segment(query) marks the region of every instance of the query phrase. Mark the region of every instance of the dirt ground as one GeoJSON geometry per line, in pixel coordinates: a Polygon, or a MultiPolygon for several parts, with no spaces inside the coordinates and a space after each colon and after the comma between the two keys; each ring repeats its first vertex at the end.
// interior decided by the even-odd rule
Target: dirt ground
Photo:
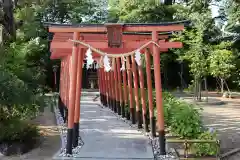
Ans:
{"type": "Polygon", "coordinates": [[[47,107],[45,107],[44,112],[39,115],[34,121],[34,123],[38,125],[40,129],[42,137],[41,138],[40,146],[39,146],[28,153],[27,153],[23,155],[19,155],[8,157],[2,156],[2,158],[0,154],[0,160],[51,160],[55,153],[59,150],[61,145],[60,134],[57,127],[56,122],[55,116],[53,112],[51,112],[51,109],[47,107]]]}
{"type": "MultiPolygon", "coordinates": [[[[218,133],[218,138],[220,139],[221,145],[221,154],[223,154],[237,148],[240,148],[240,97],[236,95],[233,99],[225,98],[220,97],[220,95],[213,92],[209,94],[209,99],[214,99],[223,101],[226,104],[219,104],[215,105],[213,104],[209,105],[205,104],[200,105],[203,109],[202,113],[203,119],[204,124],[209,127],[214,128],[218,133]]],[[[234,154],[225,158],[222,159],[226,160],[240,160],[240,152],[238,152],[234,154]]],[[[179,97],[186,98],[190,96],[185,94],[185,95],[179,97]]]]}

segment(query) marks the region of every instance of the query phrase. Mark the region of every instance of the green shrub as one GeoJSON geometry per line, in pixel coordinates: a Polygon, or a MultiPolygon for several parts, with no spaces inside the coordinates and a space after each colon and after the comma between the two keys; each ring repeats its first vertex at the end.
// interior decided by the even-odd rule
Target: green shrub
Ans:
{"type": "MultiPolygon", "coordinates": [[[[213,143],[207,142],[209,143],[194,143],[191,147],[198,157],[199,156],[213,156],[217,154],[218,152],[218,145],[217,143],[213,143]]],[[[216,132],[210,133],[212,132],[206,131],[202,133],[201,133],[198,138],[198,139],[205,140],[212,140],[216,141],[216,132]]]]}
{"type": "Polygon", "coordinates": [[[171,119],[171,131],[183,138],[197,138],[200,133],[201,133],[202,129],[202,124],[200,115],[197,109],[196,109],[191,105],[184,103],[180,103],[180,105],[176,107],[175,106],[173,112],[174,116],[171,119]]]}
{"type": "Polygon", "coordinates": [[[0,133],[0,143],[9,143],[20,142],[22,143],[31,141],[36,140],[39,136],[39,132],[38,128],[34,125],[29,124],[24,121],[20,120],[16,118],[12,117],[11,120],[5,121],[0,123],[1,132],[0,133]]]}
{"type": "MultiPolygon", "coordinates": [[[[203,129],[203,125],[202,123],[200,114],[198,109],[192,105],[185,102],[179,100],[173,96],[169,93],[165,92],[163,92],[163,99],[165,124],[170,128],[173,133],[179,136],[184,139],[189,139],[210,140],[216,140],[216,133],[211,133],[208,131],[204,131],[203,129]]],[[[216,143],[196,143],[191,146],[191,149],[195,152],[197,156],[214,155],[218,152],[218,147],[216,143]]]]}

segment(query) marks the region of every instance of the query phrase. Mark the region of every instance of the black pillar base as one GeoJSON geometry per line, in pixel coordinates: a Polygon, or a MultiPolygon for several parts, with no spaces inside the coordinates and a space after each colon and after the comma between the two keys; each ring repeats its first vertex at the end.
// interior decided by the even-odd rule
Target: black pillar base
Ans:
{"type": "Polygon", "coordinates": [[[58,107],[61,115],[64,120],[64,105],[60,96],[58,98],[58,107]]]}
{"type": "Polygon", "coordinates": [[[131,119],[130,116],[131,118],[130,113],[126,108],[126,119],[129,120],[131,119]]]}
{"type": "Polygon", "coordinates": [[[118,101],[114,100],[114,112],[117,113],[117,102],[118,101]]]}
{"type": "Polygon", "coordinates": [[[136,120],[135,115],[134,108],[130,108],[130,115],[132,123],[132,124],[136,124],[136,120]]]}
{"type": "Polygon", "coordinates": [[[104,94],[100,93],[100,99],[102,105],[103,103],[103,95],[104,94]]]}
{"type": "Polygon", "coordinates": [[[117,109],[118,115],[121,115],[121,105],[120,101],[117,101],[117,109]]]}
{"type": "Polygon", "coordinates": [[[107,101],[107,107],[110,107],[110,98],[108,96],[107,101]]]}
{"type": "Polygon", "coordinates": [[[142,127],[142,119],[140,111],[138,111],[136,112],[137,116],[138,128],[139,129],[143,128],[142,127]]]}
{"type": "Polygon", "coordinates": [[[130,120],[131,118],[130,113],[126,108],[126,116],[127,120],[130,120]]]}
{"type": "Polygon", "coordinates": [[[122,118],[126,117],[125,116],[125,103],[123,101],[121,105],[121,110],[122,118]]]}
{"type": "Polygon", "coordinates": [[[114,104],[115,106],[114,102],[114,99],[111,99],[111,109],[114,110],[114,104]]]}
{"type": "Polygon", "coordinates": [[[156,118],[155,117],[151,117],[150,119],[151,133],[153,137],[156,137],[156,118]]]}
{"type": "Polygon", "coordinates": [[[64,105],[65,114],[63,115],[65,115],[64,118],[64,122],[65,124],[68,120],[68,110],[67,106],[64,105]]]}
{"type": "Polygon", "coordinates": [[[109,98],[109,106],[107,107],[111,108],[112,106],[112,98],[109,98]]]}
{"type": "Polygon", "coordinates": [[[166,155],[166,143],[165,134],[164,130],[160,131],[159,132],[159,141],[160,151],[160,155],[166,155]]]}
{"type": "Polygon", "coordinates": [[[104,97],[104,105],[106,108],[107,104],[107,99],[106,95],[102,96],[104,97]]]}
{"type": "Polygon", "coordinates": [[[144,128],[145,132],[149,132],[149,130],[148,123],[149,125],[147,114],[144,114],[144,128]]]}
{"type": "Polygon", "coordinates": [[[66,150],[66,154],[72,154],[72,150],[73,138],[73,129],[68,129],[67,132],[67,141],[66,150]]]}
{"type": "Polygon", "coordinates": [[[77,147],[78,145],[79,131],[79,123],[74,123],[73,134],[73,147],[77,147]]]}
{"type": "Polygon", "coordinates": [[[103,106],[105,106],[105,95],[102,95],[103,99],[103,103],[102,101],[103,106]]]}

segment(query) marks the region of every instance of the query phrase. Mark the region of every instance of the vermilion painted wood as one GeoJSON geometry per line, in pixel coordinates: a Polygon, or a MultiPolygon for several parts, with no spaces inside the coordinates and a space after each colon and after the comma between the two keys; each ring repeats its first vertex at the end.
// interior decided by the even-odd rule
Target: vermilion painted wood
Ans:
{"type": "Polygon", "coordinates": [[[80,106],[81,108],[80,103],[81,98],[82,82],[82,71],[83,57],[83,53],[82,55],[83,49],[79,49],[79,54],[77,55],[78,59],[77,68],[77,80],[76,93],[75,108],[74,123],[79,123],[80,117],[80,106]]]}
{"type": "Polygon", "coordinates": [[[61,93],[62,87],[62,74],[63,62],[61,60],[60,67],[60,76],[59,89],[59,96],[62,97],[62,91],[61,93]]]}
{"type": "Polygon", "coordinates": [[[64,89],[63,85],[64,87],[64,65],[65,65],[63,60],[60,62],[62,63],[61,70],[61,76],[60,74],[61,81],[61,85],[60,89],[61,93],[61,98],[63,101],[63,95],[64,89]]]}
{"type": "Polygon", "coordinates": [[[65,98],[64,97],[65,101],[65,106],[68,107],[68,97],[69,87],[69,83],[68,78],[69,80],[69,74],[68,76],[69,72],[68,69],[69,71],[69,56],[65,58],[66,65],[65,72],[65,83],[66,87],[64,96],[65,98]]]}
{"type": "MultiPolygon", "coordinates": [[[[107,93],[107,89],[106,86],[107,88],[106,83],[106,79],[105,75],[104,68],[102,68],[103,82],[104,94],[105,98],[107,97],[106,91],[107,93]]],[[[106,100],[106,99],[105,99],[105,100],[106,100]]]]}
{"type": "Polygon", "coordinates": [[[114,73],[111,69],[110,73],[111,85],[111,91],[113,100],[115,103],[116,97],[115,89],[114,82],[115,84],[114,79],[114,73]]]}
{"type": "Polygon", "coordinates": [[[116,58],[113,58],[114,63],[113,61],[114,66],[113,64],[114,70],[114,81],[115,91],[116,101],[119,101],[119,97],[118,84],[119,82],[118,81],[117,66],[116,58]]]}
{"type": "Polygon", "coordinates": [[[103,68],[100,68],[100,76],[101,74],[100,78],[101,76],[102,86],[102,95],[105,95],[104,91],[105,93],[104,87],[104,83],[103,72],[103,68]]]}
{"type": "MultiPolygon", "coordinates": [[[[108,41],[107,34],[90,33],[81,33],[81,37],[85,40],[90,41],[108,41]]],[[[148,40],[152,40],[152,39],[151,35],[122,35],[122,40],[125,41],[148,40]]],[[[63,32],[65,33],[54,33],[54,35],[52,41],[55,41],[64,42],[70,39],[72,39],[73,35],[73,33],[67,33],[63,32]]],[[[159,35],[158,39],[166,39],[170,36],[166,35],[159,35]]]]}
{"type": "Polygon", "coordinates": [[[132,68],[134,83],[134,95],[135,99],[136,109],[137,112],[140,111],[139,97],[138,92],[138,79],[136,65],[136,60],[135,62],[134,56],[131,57],[132,63],[132,68]]]}
{"type": "MultiPolygon", "coordinates": [[[[157,124],[158,128],[160,131],[164,131],[164,114],[162,100],[162,93],[161,78],[160,61],[160,57],[159,50],[157,46],[153,46],[153,50],[154,68],[155,86],[156,98],[157,116],[157,124]]],[[[152,32],[152,37],[153,41],[157,41],[157,32],[155,31],[152,32]]]]}
{"type": "Polygon", "coordinates": [[[69,82],[70,78],[69,71],[70,65],[69,67],[70,61],[69,62],[70,56],[68,56],[66,60],[67,64],[66,71],[66,87],[67,85],[65,97],[66,103],[66,107],[69,107],[69,82]]]}
{"type": "Polygon", "coordinates": [[[126,32],[148,32],[155,31],[162,32],[175,31],[179,31],[184,29],[184,25],[180,24],[181,25],[174,25],[158,26],[149,26],[146,24],[147,25],[137,26],[127,26],[123,28],[123,31],[126,32]]]}
{"type": "MultiPolygon", "coordinates": [[[[88,27],[49,27],[49,32],[56,32],[51,43],[51,59],[62,59],[66,62],[63,68],[63,73],[60,73],[63,79],[60,85],[61,90],[60,91],[64,102],[69,109],[68,120],[68,127],[69,129],[73,128],[73,122],[77,116],[73,117],[77,104],[75,99],[76,97],[76,91],[77,69],[79,70],[77,63],[77,57],[81,57],[85,58],[85,54],[81,56],[78,56],[77,52],[77,48],[87,48],[80,45],[79,47],[75,46],[72,48],[73,42],[67,42],[65,41],[73,36],[73,39],[77,39],[80,31],[85,39],[85,42],[96,48],[108,53],[114,53],[119,54],[135,50],[150,40],[150,36],[128,35],[123,35],[121,49],[113,48],[108,49],[107,28],[105,27],[113,24],[106,24],[106,26],[88,27]],[[89,32],[97,32],[94,34],[90,35],[89,32]],[[98,34],[99,31],[105,34],[98,34]],[[64,31],[65,33],[59,33],[64,31]],[[71,33],[66,33],[67,32],[73,32],[71,33]]],[[[160,68],[160,56],[159,51],[163,52],[168,50],[168,48],[181,48],[183,43],[177,42],[167,42],[159,41],[161,38],[157,32],[174,31],[184,30],[184,25],[167,25],[163,26],[151,25],[121,25],[123,32],[152,32],[152,40],[159,44],[160,48],[155,45],[148,45],[152,48],[154,60],[154,68],[157,108],[157,123],[159,131],[160,144],[162,145],[160,150],[161,154],[165,154],[164,148],[165,144],[163,140],[164,138],[164,121],[162,101],[162,94],[160,68]]],[[[101,86],[100,89],[105,97],[110,95],[112,90],[117,101],[122,101],[123,99],[122,93],[118,93],[121,86],[121,74],[119,70],[120,66],[119,62],[117,60],[113,66],[115,72],[107,73],[102,69],[99,70],[99,74],[101,86]]],[[[133,110],[132,78],[132,71],[134,73],[134,84],[135,98],[137,111],[139,111],[138,86],[136,66],[134,58],[132,58],[132,70],[128,68],[127,72],[129,93],[130,106],[133,110]]],[[[150,54],[146,53],[147,75],[149,103],[150,117],[153,117],[152,95],[149,93],[152,92],[150,68],[150,54]]],[[[141,94],[141,99],[143,106],[143,113],[146,113],[146,107],[144,107],[144,98],[143,85],[144,81],[141,70],[139,69],[141,94]]],[[[101,56],[93,52],[94,59],[97,59],[101,56]]],[[[127,57],[129,67],[129,56],[127,57]]],[[[124,95],[125,102],[127,98],[124,95]]],[[[71,147],[67,146],[71,151],[71,147]]],[[[167,37],[162,37],[163,39],[168,37],[163,35],[167,37]]]]}
{"type": "MultiPolygon", "coordinates": [[[[78,50],[79,50],[78,46],[74,45],[72,51],[71,61],[70,76],[70,92],[69,97],[70,95],[69,103],[68,120],[68,128],[71,129],[73,128],[74,124],[74,113],[75,109],[76,93],[76,88],[77,76],[78,58],[78,50]]],[[[80,35],[79,32],[75,32],[73,38],[74,40],[78,40],[80,35]]]]}
{"type": "Polygon", "coordinates": [[[145,93],[144,82],[144,78],[143,71],[141,66],[138,66],[138,70],[139,74],[140,84],[141,96],[142,110],[143,115],[141,116],[143,116],[143,120],[145,120],[144,116],[146,113],[146,100],[145,93]]]}
{"type": "Polygon", "coordinates": [[[132,87],[133,89],[132,84],[132,72],[130,68],[130,57],[128,56],[126,57],[127,69],[127,74],[128,84],[128,88],[129,98],[130,108],[133,108],[133,92],[132,87]]]}
{"type": "Polygon", "coordinates": [[[107,72],[104,71],[104,75],[105,83],[105,90],[106,88],[105,92],[106,98],[106,102],[107,104],[108,94],[108,86],[107,82],[108,84],[107,79],[107,72]]]}
{"type": "Polygon", "coordinates": [[[149,111],[150,119],[154,116],[153,105],[152,87],[151,71],[151,65],[150,54],[147,50],[147,52],[145,52],[145,57],[146,67],[147,83],[148,99],[149,111]]]}
{"type": "MultiPolygon", "coordinates": [[[[149,42],[149,40],[143,40],[141,41],[127,41],[122,43],[122,46],[124,46],[124,48],[133,49],[131,50],[137,49],[149,42]]],[[[70,42],[52,42],[50,46],[51,48],[50,50],[52,51],[54,49],[71,49],[73,42],[69,41],[70,42]]],[[[157,42],[160,47],[161,45],[161,48],[182,48],[182,43],[180,42],[157,42]]],[[[108,48],[108,42],[98,42],[92,41],[94,42],[88,41],[82,41],[84,42],[95,48],[101,49],[105,49],[108,48]]],[[[81,48],[89,48],[82,45],[78,46],[81,48]]]]}
{"type": "Polygon", "coordinates": [[[110,90],[109,81],[109,73],[107,72],[105,72],[107,85],[107,104],[109,104],[110,95],[109,90],[110,90]]]}
{"type": "Polygon", "coordinates": [[[69,27],[65,28],[59,27],[49,27],[49,32],[56,32],[54,33],[61,32],[76,32],[85,33],[89,33],[96,32],[94,33],[103,32],[107,32],[107,29],[105,27],[101,26],[99,27],[82,27],[84,28],[80,27],[69,27]]]}
{"type": "Polygon", "coordinates": [[[112,96],[111,91],[111,85],[110,72],[107,72],[108,82],[108,87],[109,101],[109,106],[110,108],[112,96]]]}
{"type": "MultiPolygon", "coordinates": [[[[68,55],[71,55],[71,51],[73,50],[69,49],[54,49],[51,54],[50,60],[51,59],[60,59],[68,55]]],[[[120,48],[109,48],[105,49],[101,49],[101,51],[108,53],[113,53],[120,54],[129,52],[134,51],[134,49],[120,48]]],[[[93,54],[92,54],[94,59],[97,59],[101,57],[102,56],[98,54],[93,52],[93,54]]],[[[167,52],[168,50],[168,48],[160,48],[160,51],[163,52],[167,52]]],[[[84,51],[84,59],[86,56],[85,57],[86,50],[84,50],[84,51]]]]}
{"type": "Polygon", "coordinates": [[[108,105],[109,100],[108,102],[109,98],[109,87],[108,74],[107,72],[104,72],[106,81],[106,95],[107,99],[106,100],[108,105]]]}
{"type": "Polygon", "coordinates": [[[102,96],[101,98],[102,92],[102,87],[101,80],[100,69],[99,67],[97,71],[98,77],[98,83],[100,95],[100,100],[102,100],[102,96]]]}
{"type": "MultiPolygon", "coordinates": [[[[123,80],[124,92],[124,101],[126,105],[128,102],[128,98],[127,85],[127,77],[126,70],[122,71],[123,80]]],[[[121,63],[126,63],[124,62],[123,62],[121,63]]]]}
{"type": "Polygon", "coordinates": [[[66,56],[65,58],[61,60],[64,62],[63,73],[63,89],[62,87],[63,96],[62,99],[65,106],[66,104],[65,98],[66,90],[66,77],[65,79],[66,73],[66,66],[67,68],[66,60],[66,56]]]}
{"type": "Polygon", "coordinates": [[[119,100],[122,105],[123,100],[122,85],[122,80],[120,68],[120,58],[115,59],[117,60],[117,67],[118,81],[118,85],[119,99],[119,100]]]}
{"type": "MultiPolygon", "coordinates": [[[[97,70],[98,80],[98,82],[99,92],[101,96],[101,84],[100,80],[99,67],[97,70]]],[[[101,97],[100,98],[101,100],[101,97]]]]}
{"type": "Polygon", "coordinates": [[[63,100],[65,107],[66,105],[66,94],[67,88],[66,75],[67,69],[66,71],[67,65],[66,58],[68,57],[66,57],[62,60],[64,60],[64,69],[63,73],[64,71],[63,76],[63,82],[64,80],[63,85],[64,85],[63,90],[63,100]]]}
{"type": "MultiPolygon", "coordinates": [[[[150,26],[146,24],[147,25],[137,26],[123,26],[123,32],[146,32],[157,31],[161,32],[174,31],[179,31],[184,29],[184,25],[175,25],[157,26],[150,26]]],[[[103,32],[107,32],[107,28],[105,26],[91,27],[92,26],[84,27],[60,27],[50,26],[49,28],[49,32],[73,32],[90,33],[94,32],[96,33],[103,32]]]]}

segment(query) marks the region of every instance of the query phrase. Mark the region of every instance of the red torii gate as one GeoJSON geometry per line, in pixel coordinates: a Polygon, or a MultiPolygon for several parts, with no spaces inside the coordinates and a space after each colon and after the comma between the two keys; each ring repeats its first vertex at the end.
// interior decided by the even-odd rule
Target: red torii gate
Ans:
{"type": "MultiPolygon", "coordinates": [[[[151,41],[157,44],[150,44],[154,62],[154,70],[156,97],[157,117],[158,132],[160,147],[160,155],[166,155],[165,146],[164,119],[163,113],[161,80],[160,61],[160,52],[168,51],[168,48],[181,48],[183,43],[177,42],[167,42],[168,35],[158,33],[163,33],[175,31],[180,31],[184,29],[184,25],[178,22],[175,23],[155,24],[107,24],[101,25],[89,24],[77,25],[79,26],[69,25],[49,24],[49,32],[53,32],[54,36],[50,46],[51,54],[51,59],[61,59],[60,89],[59,104],[68,108],[67,120],[68,126],[66,151],[68,154],[72,154],[72,147],[78,146],[80,110],[80,104],[82,77],[82,65],[87,46],[81,45],[76,41],[78,40],[87,44],[104,52],[118,55],[119,54],[132,51],[137,49],[150,41],[151,41]],[[75,40],[73,42],[69,41],[69,39],[75,40]],[[143,32],[148,34],[138,34],[143,32]]],[[[148,131],[147,113],[146,108],[144,82],[143,72],[141,66],[137,67],[133,56],[126,56],[127,71],[120,71],[121,60],[121,56],[112,59],[114,70],[109,72],[104,72],[103,68],[98,68],[100,94],[102,103],[109,106],[113,110],[124,117],[131,118],[133,124],[138,122],[138,128],[142,128],[142,119],[143,119],[145,131],[148,131]],[[140,108],[140,104],[138,94],[138,75],[139,75],[141,94],[141,98],[143,117],[141,119],[140,108]],[[136,118],[135,116],[132,87],[132,75],[134,79],[134,93],[136,109],[136,118]],[[124,107],[129,101],[130,105],[130,113],[125,113],[124,107]],[[122,91],[122,80],[123,82],[123,94],[122,91]]],[[[150,53],[146,49],[145,53],[147,80],[148,95],[151,130],[152,135],[156,137],[155,120],[152,101],[153,101],[152,92],[150,53]]],[[[101,56],[94,52],[93,57],[98,61],[101,56]]],[[[63,113],[62,109],[59,110],[63,113]]]]}

